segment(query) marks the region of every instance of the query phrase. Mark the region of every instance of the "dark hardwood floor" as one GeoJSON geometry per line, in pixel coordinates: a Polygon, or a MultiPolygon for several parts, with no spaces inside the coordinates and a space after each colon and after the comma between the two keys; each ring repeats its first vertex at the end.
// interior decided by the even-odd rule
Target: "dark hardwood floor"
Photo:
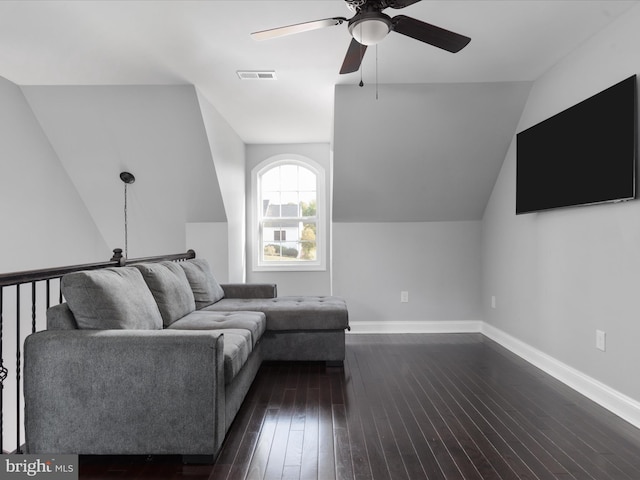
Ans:
{"type": "Polygon", "coordinates": [[[479,334],[348,335],[344,369],[309,363],[269,364],[262,367],[214,465],[183,465],[179,457],[80,457],[80,479],[313,479],[322,480],[409,479],[543,479],[640,480],[640,431],[479,334]]]}

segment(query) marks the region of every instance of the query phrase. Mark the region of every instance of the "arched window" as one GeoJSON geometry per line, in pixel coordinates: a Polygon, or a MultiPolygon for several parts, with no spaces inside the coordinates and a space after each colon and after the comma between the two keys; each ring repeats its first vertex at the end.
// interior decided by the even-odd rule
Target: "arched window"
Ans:
{"type": "Polygon", "coordinates": [[[254,269],[261,270],[283,270],[324,269],[324,175],[322,169],[310,161],[290,158],[268,160],[254,168],[253,181],[253,191],[255,196],[254,269]]]}

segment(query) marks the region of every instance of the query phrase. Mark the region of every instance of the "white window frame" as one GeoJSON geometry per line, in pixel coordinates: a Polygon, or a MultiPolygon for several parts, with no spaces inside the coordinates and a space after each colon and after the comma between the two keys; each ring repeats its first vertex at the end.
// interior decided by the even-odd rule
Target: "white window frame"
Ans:
{"type": "Polygon", "coordinates": [[[325,173],[324,168],[314,161],[304,156],[293,154],[285,154],[268,158],[253,168],[251,174],[251,205],[250,248],[252,252],[252,271],[326,271],[326,226],[327,214],[325,173]],[[294,164],[305,168],[313,172],[316,176],[316,261],[295,261],[263,262],[261,253],[262,245],[261,216],[261,192],[260,179],[263,173],[270,169],[285,164],[294,164]]]}

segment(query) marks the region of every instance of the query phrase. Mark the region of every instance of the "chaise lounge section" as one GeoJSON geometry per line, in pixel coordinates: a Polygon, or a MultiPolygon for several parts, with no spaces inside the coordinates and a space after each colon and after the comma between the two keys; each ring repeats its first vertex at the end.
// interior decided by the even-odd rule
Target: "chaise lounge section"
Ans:
{"type": "Polygon", "coordinates": [[[130,266],[73,273],[62,278],[61,286],[66,302],[49,309],[47,313],[47,330],[30,335],[25,342],[25,367],[24,376],[26,448],[28,453],[123,454],[175,454],[215,458],[262,362],[271,360],[343,362],[345,353],[345,331],[348,327],[348,315],[345,301],[335,297],[277,297],[276,286],[271,284],[218,285],[206,261],[194,259],[181,262],[144,263],[130,266]]]}

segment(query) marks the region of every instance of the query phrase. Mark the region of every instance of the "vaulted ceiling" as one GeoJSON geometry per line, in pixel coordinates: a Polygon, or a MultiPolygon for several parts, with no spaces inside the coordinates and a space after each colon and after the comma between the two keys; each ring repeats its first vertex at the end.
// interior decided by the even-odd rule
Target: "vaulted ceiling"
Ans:
{"type": "MultiPolygon", "coordinates": [[[[328,142],[332,139],[334,86],[338,84],[357,85],[361,74],[338,75],[350,38],[346,24],[261,42],[249,38],[252,31],[335,16],[352,17],[343,0],[215,0],[211,1],[171,0],[3,0],[0,4],[0,75],[19,85],[193,84],[208,98],[246,143],[328,142]],[[240,81],[236,70],[275,70],[278,81],[240,81]]],[[[470,45],[454,55],[393,32],[378,46],[377,63],[374,46],[369,49],[363,63],[363,78],[367,84],[379,83],[404,84],[456,82],[534,81],[557,61],[632,6],[637,1],[594,0],[425,0],[400,10],[385,10],[391,16],[401,13],[472,37],[470,45]]]]}
{"type": "MultiPolygon", "coordinates": [[[[385,10],[391,16],[401,13],[471,37],[471,43],[459,53],[452,54],[393,32],[365,55],[361,71],[342,76],[338,73],[351,38],[345,24],[260,42],[251,39],[250,32],[324,18],[353,16],[343,0],[158,0],[45,0],[0,1],[0,75],[21,86],[194,85],[199,95],[212,105],[246,144],[332,143],[335,157],[334,217],[344,221],[419,221],[479,219],[523,109],[531,84],[563,57],[639,3],[635,1],[590,0],[424,0],[400,10],[385,10]],[[277,80],[239,80],[238,70],[275,71],[277,80]],[[357,87],[362,78],[365,88],[357,87]]],[[[206,193],[200,200],[209,201],[206,193]]]]}

